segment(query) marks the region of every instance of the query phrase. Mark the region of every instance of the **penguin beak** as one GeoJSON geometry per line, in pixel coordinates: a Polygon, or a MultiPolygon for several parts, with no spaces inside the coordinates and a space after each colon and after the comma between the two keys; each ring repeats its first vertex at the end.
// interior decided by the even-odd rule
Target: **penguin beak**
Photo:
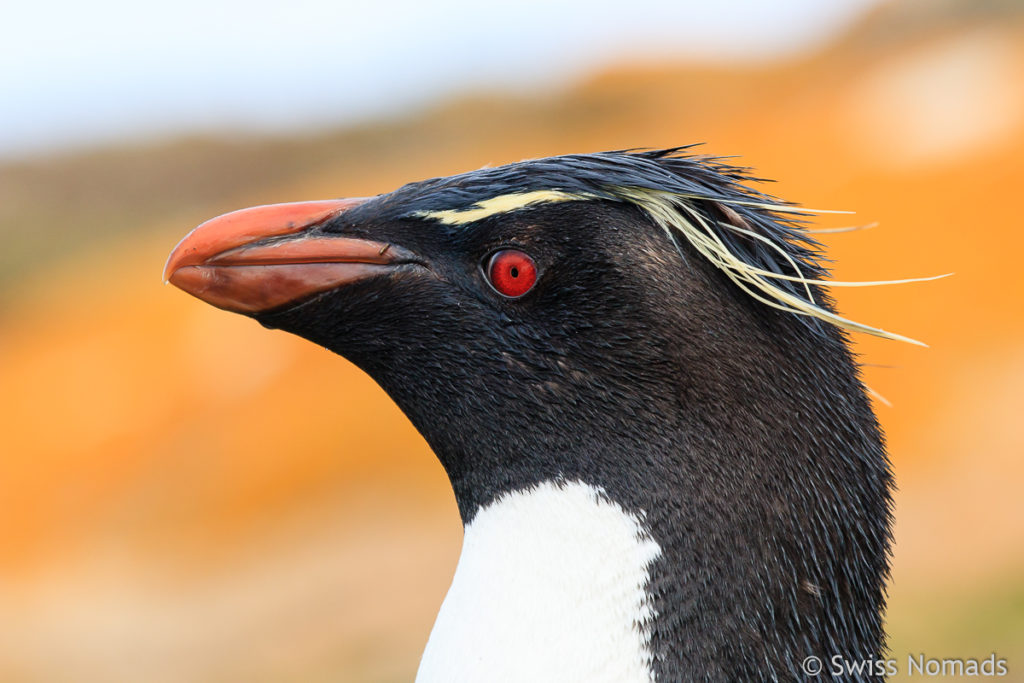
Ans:
{"type": "Polygon", "coordinates": [[[164,269],[164,280],[208,303],[224,310],[251,315],[266,312],[302,301],[316,294],[362,279],[387,272],[400,264],[414,260],[412,254],[394,245],[367,240],[327,234],[317,228],[348,210],[364,202],[366,198],[356,198],[259,206],[229,213],[207,221],[190,232],[172,251],[164,269]]]}

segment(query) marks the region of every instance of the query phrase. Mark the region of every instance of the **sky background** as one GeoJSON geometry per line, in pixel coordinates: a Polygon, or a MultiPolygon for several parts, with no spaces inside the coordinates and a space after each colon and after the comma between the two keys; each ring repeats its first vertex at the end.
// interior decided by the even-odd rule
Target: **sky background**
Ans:
{"type": "Polygon", "coordinates": [[[752,0],[724,0],[715,3],[654,0],[523,0],[500,3],[459,0],[352,2],[310,0],[270,3],[248,0],[186,0],[160,5],[124,0],[99,0],[87,3],[64,1],[8,4],[0,30],[0,159],[22,157],[72,146],[94,146],[109,141],[203,131],[289,131],[343,124],[380,116],[394,117],[462,92],[527,92],[559,86],[605,65],[628,59],[695,58],[713,60],[757,60],[777,58],[825,43],[873,4],[874,0],[783,0],[769,3],[752,0]]]}

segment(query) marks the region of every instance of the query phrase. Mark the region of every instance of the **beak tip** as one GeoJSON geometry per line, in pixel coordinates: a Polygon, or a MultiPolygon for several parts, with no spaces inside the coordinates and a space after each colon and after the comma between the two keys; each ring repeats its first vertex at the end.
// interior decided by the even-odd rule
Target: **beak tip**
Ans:
{"type": "Polygon", "coordinates": [[[172,250],[161,273],[163,281],[224,310],[250,314],[285,303],[296,296],[322,290],[327,285],[356,277],[380,260],[367,255],[366,251],[381,249],[383,245],[350,238],[336,238],[333,248],[344,257],[328,269],[308,257],[324,255],[317,239],[299,235],[364,202],[368,198],[352,198],[259,206],[228,213],[204,222],[186,235],[172,250]],[[263,265],[253,254],[262,251],[275,251],[276,268],[233,268],[234,262],[223,263],[223,254],[245,247],[241,265],[263,265]],[[264,239],[291,236],[284,247],[277,243],[260,244],[264,239]],[[287,251],[293,261],[281,260],[281,255],[287,251]]]}
{"type": "Polygon", "coordinates": [[[163,281],[174,284],[174,273],[185,266],[199,265],[221,252],[247,243],[256,237],[271,237],[294,233],[329,220],[340,213],[366,201],[367,197],[345,199],[312,201],[260,206],[234,211],[209,220],[196,227],[178,242],[166,261],[163,272],[163,281]]]}

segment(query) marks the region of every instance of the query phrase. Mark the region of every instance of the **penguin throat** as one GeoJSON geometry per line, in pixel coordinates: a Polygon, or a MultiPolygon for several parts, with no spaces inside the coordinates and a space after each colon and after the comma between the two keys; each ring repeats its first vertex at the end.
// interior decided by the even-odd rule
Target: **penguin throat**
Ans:
{"type": "Polygon", "coordinates": [[[600,489],[578,482],[546,482],[499,496],[478,510],[466,528],[463,548],[451,587],[439,613],[422,660],[417,681],[562,681],[566,680],[653,681],[649,628],[655,617],[647,591],[650,566],[662,552],[645,528],[642,516],[627,513],[600,489]]]}

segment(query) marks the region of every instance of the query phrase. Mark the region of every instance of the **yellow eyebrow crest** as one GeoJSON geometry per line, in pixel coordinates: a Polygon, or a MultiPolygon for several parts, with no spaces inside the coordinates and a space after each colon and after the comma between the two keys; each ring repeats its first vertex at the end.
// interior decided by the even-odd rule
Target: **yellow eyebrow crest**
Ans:
{"type": "Polygon", "coordinates": [[[770,238],[735,224],[719,222],[716,226],[699,210],[695,202],[699,200],[713,201],[731,210],[731,206],[744,206],[765,211],[803,215],[814,213],[835,213],[746,198],[709,198],[698,195],[639,187],[607,186],[602,188],[604,195],[581,192],[574,193],[551,189],[509,193],[492,197],[463,208],[415,212],[414,216],[433,219],[447,225],[464,225],[539,204],[602,199],[630,203],[640,208],[658,224],[681,253],[679,238],[683,238],[699,253],[720,270],[740,289],[763,304],[789,313],[818,319],[842,329],[925,346],[920,341],[844,318],[814,300],[811,286],[869,286],[924,281],[946,276],[875,282],[838,282],[805,277],[798,262],[770,238]],[[787,274],[766,270],[746,261],[732,250],[716,228],[725,229],[763,243],[788,262],[795,274],[787,274]],[[791,292],[778,281],[796,282],[802,286],[807,298],[791,292]]]}
{"type": "Polygon", "coordinates": [[[479,201],[467,208],[417,212],[415,216],[433,219],[448,225],[462,225],[472,223],[494,215],[503,214],[537,204],[587,200],[595,198],[590,195],[579,193],[575,194],[556,190],[537,190],[533,191],[506,194],[479,201]]]}

